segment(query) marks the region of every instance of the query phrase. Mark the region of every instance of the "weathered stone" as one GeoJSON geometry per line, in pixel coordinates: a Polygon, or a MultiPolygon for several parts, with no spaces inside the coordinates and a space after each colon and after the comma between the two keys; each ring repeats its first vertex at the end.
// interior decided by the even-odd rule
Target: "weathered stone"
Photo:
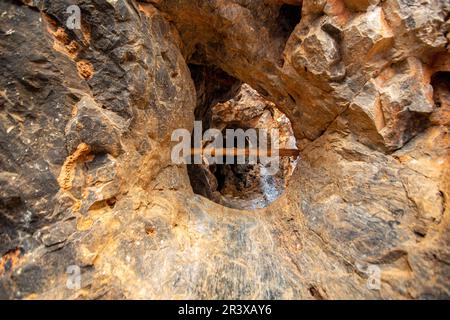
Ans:
{"type": "Polygon", "coordinates": [[[302,43],[292,55],[292,60],[294,68],[301,73],[303,69],[319,76],[323,76],[331,80],[339,80],[345,77],[345,68],[341,63],[341,58],[339,50],[339,46],[335,39],[322,29],[320,24],[315,27],[310,29],[310,33],[305,38],[302,43]]]}
{"type": "MultiPolygon", "coordinates": [[[[180,0],[81,1],[81,29],[71,30],[67,26],[69,0],[25,1],[0,1],[0,299],[149,299],[433,299],[450,297],[450,167],[449,114],[450,102],[449,3],[445,0],[352,1],[281,0],[259,1],[235,0],[196,1],[180,0]],[[186,166],[170,162],[173,129],[192,130],[194,119],[206,119],[215,104],[224,107],[208,125],[225,126],[239,118],[240,125],[257,126],[255,119],[270,120],[265,107],[275,104],[290,119],[301,156],[283,195],[267,207],[256,211],[231,209],[194,194],[186,166]],[[67,288],[67,267],[80,266],[82,273],[81,290],[67,288]],[[256,89],[261,98],[231,102],[242,82],[256,89]],[[379,288],[368,287],[369,271],[380,270],[379,288]]],[[[214,179],[207,178],[209,190],[215,189],[214,179]]]]}
{"type": "MultiPolygon", "coordinates": [[[[188,165],[188,171],[193,191],[225,206],[238,209],[253,209],[266,207],[282,194],[295,167],[297,158],[284,156],[279,159],[279,169],[274,175],[269,175],[267,167],[260,163],[232,164],[223,163],[209,163],[207,158],[203,157],[203,164],[188,165]]],[[[263,133],[270,138],[272,129],[278,132],[277,149],[296,149],[294,134],[289,119],[277,109],[275,105],[262,97],[256,91],[246,84],[242,84],[239,90],[230,100],[210,105],[208,111],[202,118],[202,123],[209,128],[222,133],[223,137],[219,142],[212,138],[203,142],[203,148],[218,148],[227,147],[229,143],[234,148],[237,141],[229,141],[227,130],[238,128],[242,129],[242,134],[251,136],[253,128],[254,138],[248,137],[242,143],[249,149],[257,150],[258,145],[262,148],[270,149],[272,145],[261,145],[266,142],[258,137],[263,133]]]]}

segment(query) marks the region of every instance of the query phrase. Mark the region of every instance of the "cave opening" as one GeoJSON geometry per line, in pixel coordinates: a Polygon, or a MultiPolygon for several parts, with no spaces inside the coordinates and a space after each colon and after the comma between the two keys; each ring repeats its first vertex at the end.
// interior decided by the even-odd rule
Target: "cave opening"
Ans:
{"type": "Polygon", "coordinates": [[[289,37],[301,20],[302,5],[284,4],[280,7],[278,18],[277,20],[281,33],[286,40],[289,37]]]}
{"type": "MultiPolygon", "coordinates": [[[[289,119],[271,102],[262,97],[258,92],[248,85],[232,77],[222,70],[215,67],[199,65],[189,65],[197,92],[197,106],[195,112],[196,121],[201,121],[203,133],[211,128],[221,133],[219,144],[227,154],[220,154],[220,163],[211,163],[202,156],[202,163],[188,164],[188,172],[192,188],[194,192],[224,206],[237,209],[257,209],[266,207],[280,196],[284,191],[298,161],[298,152],[294,135],[289,119]],[[250,156],[252,151],[259,155],[264,152],[260,150],[263,141],[267,143],[268,150],[284,151],[276,158],[276,171],[273,163],[268,164],[263,161],[252,161],[250,156]],[[240,142],[239,133],[244,133],[245,137],[240,142]],[[273,131],[277,131],[276,142],[272,135],[273,131]]],[[[215,142],[206,139],[202,141],[201,150],[208,148],[215,142]]],[[[196,149],[193,141],[192,148],[196,149]]]]}

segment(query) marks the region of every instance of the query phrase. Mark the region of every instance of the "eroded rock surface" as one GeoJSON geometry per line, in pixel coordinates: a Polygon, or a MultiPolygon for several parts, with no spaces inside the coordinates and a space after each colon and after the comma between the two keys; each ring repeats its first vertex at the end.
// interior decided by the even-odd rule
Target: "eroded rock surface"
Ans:
{"type": "Polygon", "coordinates": [[[449,118],[450,102],[449,3],[445,0],[410,1],[292,0],[226,0],[202,1],[158,0],[80,1],[81,29],[71,30],[65,26],[71,1],[5,0],[0,2],[0,192],[0,299],[63,298],[209,298],[282,299],[402,298],[448,298],[450,294],[450,147],[449,118]],[[185,165],[173,165],[170,158],[172,130],[182,128],[191,131],[198,106],[229,100],[241,82],[247,83],[266,99],[276,104],[290,119],[302,155],[285,193],[267,208],[255,211],[229,209],[193,193],[185,165]],[[81,287],[66,286],[71,265],[81,268],[81,287]],[[380,271],[380,285],[376,288],[370,285],[373,267],[380,271]],[[216,88],[208,80],[219,77],[216,88]]]}

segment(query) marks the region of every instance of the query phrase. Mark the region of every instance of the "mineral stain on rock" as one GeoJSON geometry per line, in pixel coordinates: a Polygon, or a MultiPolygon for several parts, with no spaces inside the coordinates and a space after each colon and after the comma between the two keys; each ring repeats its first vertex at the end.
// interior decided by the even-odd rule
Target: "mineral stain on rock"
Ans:
{"type": "Polygon", "coordinates": [[[0,299],[434,299],[450,297],[450,54],[449,50],[450,4],[445,0],[376,1],[276,0],[259,1],[235,0],[200,1],[178,0],[79,1],[81,29],[69,29],[67,8],[74,3],[68,0],[38,1],[2,0],[0,8],[0,299]],[[299,151],[300,157],[281,157],[280,175],[270,176],[259,166],[189,166],[171,162],[172,132],[180,128],[192,133],[195,120],[202,121],[204,129],[280,128],[286,147],[299,151]],[[67,287],[67,267],[80,267],[81,287],[67,287]]]}

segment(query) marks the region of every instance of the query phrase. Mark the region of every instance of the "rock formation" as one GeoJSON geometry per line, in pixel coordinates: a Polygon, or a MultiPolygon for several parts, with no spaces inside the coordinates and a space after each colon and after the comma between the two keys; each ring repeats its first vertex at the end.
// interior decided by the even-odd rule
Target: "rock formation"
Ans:
{"type": "MultiPolygon", "coordinates": [[[[405,299],[450,298],[450,51],[450,3],[445,0],[208,0],[51,0],[4,0],[0,2],[0,278],[0,299],[101,299],[124,298],[149,299],[345,299],[405,299]],[[289,117],[301,156],[283,195],[266,207],[258,210],[236,210],[194,194],[186,165],[171,162],[172,132],[180,127],[192,131],[195,119],[208,119],[214,105],[226,103],[237,94],[244,82],[289,117]],[[76,3],[81,12],[80,28],[69,28],[69,7],[76,3]],[[77,267],[80,272],[80,285],[67,285],[77,267]]],[[[218,121],[227,121],[223,114],[218,121]]]]}

